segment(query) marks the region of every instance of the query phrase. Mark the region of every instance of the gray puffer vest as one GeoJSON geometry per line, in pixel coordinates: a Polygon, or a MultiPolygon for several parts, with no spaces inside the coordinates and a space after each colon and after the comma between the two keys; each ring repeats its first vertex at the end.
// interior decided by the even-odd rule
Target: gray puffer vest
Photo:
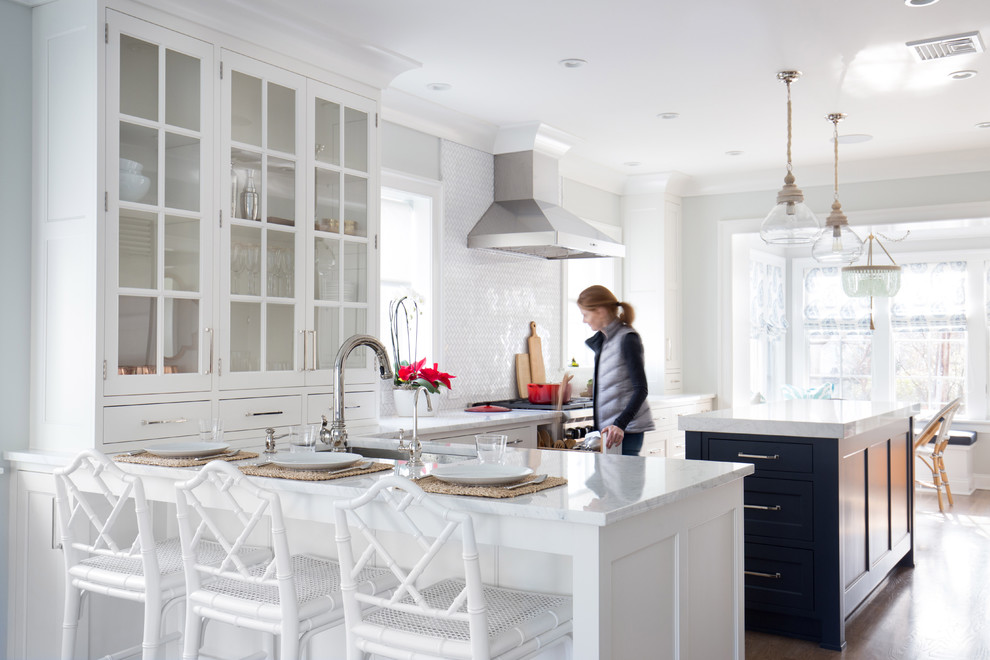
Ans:
{"type": "MultiPolygon", "coordinates": [[[[596,357],[596,375],[594,405],[599,430],[612,424],[628,405],[633,393],[632,381],[629,376],[629,368],[622,354],[622,343],[625,336],[635,332],[631,327],[616,320],[601,331],[604,338],[596,357]]],[[[635,433],[649,431],[655,428],[648,403],[644,400],[624,430],[630,433],[635,433]]],[[[594,343],[595,336],[587,342],[595,349],[594,343]]]]}

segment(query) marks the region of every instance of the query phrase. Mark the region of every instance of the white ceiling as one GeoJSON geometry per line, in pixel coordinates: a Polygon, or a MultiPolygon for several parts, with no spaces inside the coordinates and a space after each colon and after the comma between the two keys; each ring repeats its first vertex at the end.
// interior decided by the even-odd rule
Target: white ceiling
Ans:
{"type": "MultiPolygon", "coordinates": [[[[348,52],[392,70],[372,83],[387,87],[382,97],[386,119],[410,117],[396,107],[415,107],[418,114],[442,110],[489,129],[539,121],[574,137],[565,161],[587,163],[617,176],[681,172],[693,193],[776,188],[784,175],[786,136],[786,90],[775,74],[784,69],[800,69],[805,75],[793,85],[793,160],[799,186],[832,183],[831,124],[823,117],[830,112],[847,113],[839,134],[870,134],[872,141],[840,146],[840,182],[990,170],[990,128],[976,129],[977,122],[990,122],[990,53],[964,55],[918,63],[904,42],[976,31],[990,48],[990,0],[941,0],[925,8],[910,8],[900,0],[476,0],[192,0],[138,0],[237,34],[251,24],[256,39],[267,31],[321,44],[327,52],[348,52]],[[963,69],[978,70],[977,77],[954,82],[946,74],[963,69]],[[557,63],[566,57],[588,60],[586,67],[568,70],[557,63]],[[441,82],[453,86],[447,91],[431,91],[426,85],[441,82]],[[679,112],[676,121],[656,118],[662,112],[679,112]]],[[[438,112],[433,127],[457,123],[438,112]]]]}
{"type": "Polygon", "coordinates": [[[382,47],[421,64],[392,78],[385,105],[396,91],[452,109],[497,127],[537,120],[572,135],[576,141],[568,156],[594,162],[626,175],[678,171],[696,182],[694,188],[751,189],[749,182],[773,173],[774,186],[784,175],[786,137],[786,88],[775,76],[780,69],[800,69],[805,75],[792,86],[794,134],[793,159],[799,185],[831,182],[831,125],[823,116],[831,112],[847,113],[839,132],[872,134],[872,141],[840,146],[840,181],[990,169],[990,128],[976,129],[977,122],[990,122],[990,53],[959,56],[918,63],[904,42],[979,30],[990,48],[990,0],[943,0],[924,8],[907,7],[902,0],[558,0],[499,0],[495,2],[444,0],[241,0],[235,4],[274,7],[287,21],[303,21],[356,42],[382,47]],[[953,81],[946,74],[963,69],[980,71],[974,79],[953,81]],[[564,58],[585,58],[588,66],[568,70],[557,63],[564,58]],[[448,91],[430,91],[428,83],[450,83],[448,91]],[[658,119],[661,112],[678,112],[679,120],[658,119]]]}

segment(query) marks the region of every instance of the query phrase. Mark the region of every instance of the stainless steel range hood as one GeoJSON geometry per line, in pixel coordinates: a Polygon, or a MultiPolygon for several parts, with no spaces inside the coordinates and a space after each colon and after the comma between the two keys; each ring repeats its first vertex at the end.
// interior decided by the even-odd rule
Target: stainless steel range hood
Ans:
{"type": "Polygon", "coordinates": [[[598,257],[625,257],[625,247],[558,205],[559,193],[558,163],[554,157],[533,150],[496,154],[494,173],[494,202],[468,234],[468,247],[512,252],[549,259],[593,258],[598,257]]]}

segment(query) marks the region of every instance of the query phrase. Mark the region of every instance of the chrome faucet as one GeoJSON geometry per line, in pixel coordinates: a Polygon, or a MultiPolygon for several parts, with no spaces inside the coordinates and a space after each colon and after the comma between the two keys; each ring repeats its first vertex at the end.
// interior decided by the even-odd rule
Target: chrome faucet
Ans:
{"type": "Polygon", "coordinates": [[[330,445],[332,451],[346,451],[348,447],[344,415],[344,376],[345,362],[352,351],[361,346],[367,346],[375,352],[379,364],[381,380],[393,381],[394,375],[385,346],[376,338],[369,335],[353,335],[343,342],[336,355],[333,374],[334,404],[333,419],[328,438],[321,433],[321,438],[323,442],[330,445]]]}

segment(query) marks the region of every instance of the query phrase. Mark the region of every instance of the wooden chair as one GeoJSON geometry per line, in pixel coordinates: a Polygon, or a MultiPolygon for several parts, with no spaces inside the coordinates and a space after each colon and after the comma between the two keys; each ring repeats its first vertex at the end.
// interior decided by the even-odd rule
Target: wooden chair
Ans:
{"type": "MultiPolygon", "coordinates": [[[[187,599],[183,660],[196,660],[202,643],[204,621],[217,620],[246,629],[259,631],[279,638],[278,657],[287,660],[299,658],[313,635],[340,624],[344,616],[339,588],[340,570],[337,561],[307,555],[291,554],[279,496],[276,492],[263,488],[225,461],[211,461],[193,479],[177,484],[177,513],[186,581],[187,599]],[[248,565],[238,557],[238,550],[254,536],[270,537],[272,560],[261,564],[248,565]],[[221,561],[208,564],[196,560],[196,549],[211,537],[222,546],[226,554],[221,561]]],[[[390,592],[396,582],[388,570],[369,568],[360,575],[360,587],[373,594],[390,592]]]]}
{"type": "Polygon", "coordinates": [[[80,611],[85,595],[92,593],[143,603],[144,608],[142,644],[113,655],[115,659],[140,654],[145,660],[161,657],[164,643],[180,636],[177,631],[164,638],[161,633],[164,616],[169,607],[181,601],[184,594],[184,583],[178,538],[171,538],[156,542],[153,536],[151,515],[140,478],[125,473],[106,456],[96,450],[85,450],[76,456],[70,464],[54,471],[58,528],[65,563],[66,581],[61,656],[64,660],[79,657],[75,645],[80,611]]]}
{"type": "Polygon", "coordinates": [[[350,501],[335,501],[336,538],[341,569],[341,586],[345,613],[348,659],[355,660],[369,656],[403,659],[512,660],[530,658],[559,643],[570,643],[573,622],[571,597],[483,585],[472,520],[468,513],[451,509],[407,479],[391,475],[378,481],[362,495],[350,501]],[[388,566],[401,583],[390,597],[359,592],[356,578],[373,563],[388,566]],[[462,562],[451,565],[438,559],[442,572],[456,576],[426,586],[418,584],[443,547],[459,533],[462,562]],[[410,537],[402,546],[402,557],[394,558],[370,522],[380,523],[389,522],[392,528],[410,537]],[[351,529],[356,530],[365,546],[356,556],[351,540],[351,529]]]}
{"type": "Polygon", "coordinates": [[[914,444],[915,455],[931,470],[933,480],[929,483],[916,478],[916,483],[936,490],[940,512],[944,512],[941,488],[944,486],[950,507],[954,504],[949,483],[946,473],[943,455],[949,440],[949,434],[951,423],[961,403],[961,399],[957,398],[950,402],[933,416],[926,427],[916,438],[914,444]]]}

